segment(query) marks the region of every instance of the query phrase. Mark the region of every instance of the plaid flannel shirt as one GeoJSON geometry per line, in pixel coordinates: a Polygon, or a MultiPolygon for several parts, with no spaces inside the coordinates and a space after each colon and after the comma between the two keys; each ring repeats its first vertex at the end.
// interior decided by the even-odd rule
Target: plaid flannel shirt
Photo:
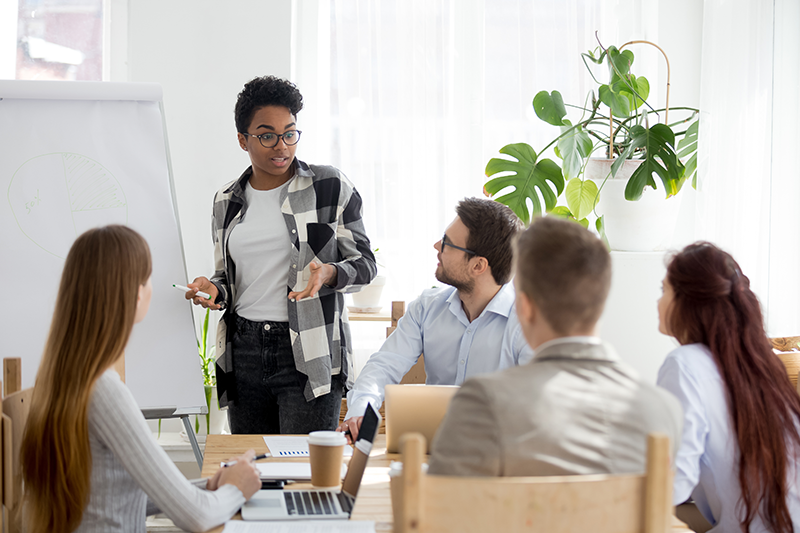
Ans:
{"type": "MultiPolygon", "coordinates": [[[[287,299],[290,337],[297,370],[309,377],[303,394],[308,401],[330,392],[332,375],[343,373],[350,383],[352,379],[351,345],[343,292],[356,292],[376,276],[376,264],[362,220],[362,200],[351,183],[338,169],[330,166],[310,166],[296,159],[295,175],[281,195],[281,209],[292,244],[287,292],[304,290],[310,277],[309,264],[314,261],[331,264],[337,269],[337,284],[332,287],[324,285],[316,296],[293,302],[287,299]]],[[[212,229],[215,248],[215,274],[211,280],[220,291],[216,302],[226,309],[217,331],[216,356],[217,388],[221,407],[226,407],[236,400],[236,387],[231,350],[233,305],[237,297],[235,282],[235,265],[229,254],[228,241],[232,230],[248,210],[243,189],[253,172],[250,166],[239,178],[220,189],[215,196],[212,220],[212,229]]]]}

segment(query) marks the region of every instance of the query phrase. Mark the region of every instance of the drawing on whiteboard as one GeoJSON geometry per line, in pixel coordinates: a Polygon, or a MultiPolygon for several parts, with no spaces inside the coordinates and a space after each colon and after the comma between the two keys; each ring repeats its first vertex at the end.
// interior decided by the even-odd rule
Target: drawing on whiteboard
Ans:
{"type": "Polygon", "coordinates": [[[77,236],[90,228],[114,223],[127,224],[128,208],[124,191],[118,181],[103,165],[88,157],[73,153],[49,153],[29,159],[15,171],[8,188],[8,200],[13,214],[22,233],[41,249],[58,257],[65,258],[72,243],[77,236]]]}

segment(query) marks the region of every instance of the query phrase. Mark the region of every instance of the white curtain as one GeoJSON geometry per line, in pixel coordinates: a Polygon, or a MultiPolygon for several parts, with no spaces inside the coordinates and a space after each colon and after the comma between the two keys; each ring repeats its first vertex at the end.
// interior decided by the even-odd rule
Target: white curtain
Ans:
{"type": "MultiPolygon", "coordinates": [[[[538,151],[556,133],[534,116],[530,101],[538,91],[560,89],[566,101],[582,103],[590,84],[579,54],[596,47],[595,30],[604,46],[641,38],[657,40],[657,3],[634,0],[351,0],[303,0],[294,2],[294,79],[302,90],[307,106],[298,119],[305,136],[298,157],[307,161],[333,164],[346,172],[364,198],[365,225],[389,277],[389,298],[410,300],[435,282],[436,254],[432,246],[455,215],[454,208],[459,198],[482,195],[485,165],[506,143],[528,142],[538,151]]],[[[645,73],[658,93],[660,70],[645,73]]],[[[640,60],[660,65],[656,54],[653,61],[640,60]]]]}
{"type": "Polygon", "coordinates": [[[797,273],[800,266],[800,227],[797,210],[800,193],[800,170],[795,155],[800,146],[798,93],[800,89],[800,60],[797,55],[800,45],[800,4],[795,0],[705,0],[704,9],[701,92],[700,184],[697,196],[697,237],[713,241],[734,255],[748,276],[766,311],[769,334],[773,336],[800,335],[800,284],[797,273]]]}

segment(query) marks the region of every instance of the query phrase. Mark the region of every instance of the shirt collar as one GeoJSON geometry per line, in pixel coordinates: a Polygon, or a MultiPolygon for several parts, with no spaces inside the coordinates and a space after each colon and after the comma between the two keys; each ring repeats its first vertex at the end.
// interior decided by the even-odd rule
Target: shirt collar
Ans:
{"type": "MultiPolygon", "coordinates": [[[[515,298],[515,293],[513,285],[510,282],[501,287],[476,320],[488,313],[493,313],[508,318],[511,312],[514,308],[515,298]]],[[[448,298],[449,308],[452,314],[459,318],[462,322],[469,323],[464,312],[460,295],[458,290],[453,290],[448,298]]]]}
{"type": "Polygon", "coordinates": [[[590,336],[573,336],[557,338],[544,343],[534,350],[534,360],[559,359],[593,360],[602,361],[616,362],[620,360],[619,356],[611,346],[598,337],[590,336]]]}
{"type": "MultiPolygon", "coordinates": [[[[232,193],[232,196],[241,199],[243,199],[245,195],[245,187],[247,183],[252,175],[252,166],[249,166],[240,176],[224,193],[232,193]]],[[[295,159],[295,172],[294,176],[309,177],[313,177],[314,173],[306,163],[296,158],[295,159]]]]}

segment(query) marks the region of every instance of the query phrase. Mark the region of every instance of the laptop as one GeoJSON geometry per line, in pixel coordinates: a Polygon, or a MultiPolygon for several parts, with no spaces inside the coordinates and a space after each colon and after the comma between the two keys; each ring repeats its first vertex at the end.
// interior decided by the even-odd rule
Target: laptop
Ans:
{"type": "Polygon", "coordinates": [[[348,519],[351,514],[380,422],[380,414],[369,405],[363,419],[362,424],[342,487],[342,491],[310,490],[260,490],[242,507],[241,514],[243,520],[252,520],[267,521],[271,520],[348,519]]]}
{"type": "Polygon", "coordinates": [[[426,453],[430,453],[430,447],[434,437],[445,415],[452,398],[458,390],[459,386],[410,384],[401,384],[397,385],[385,385],[385,404],[387,453],[399,453],[399,445],[401,437],[406,433],[417,432],[425,436],[427,443],[426,453]]]}

